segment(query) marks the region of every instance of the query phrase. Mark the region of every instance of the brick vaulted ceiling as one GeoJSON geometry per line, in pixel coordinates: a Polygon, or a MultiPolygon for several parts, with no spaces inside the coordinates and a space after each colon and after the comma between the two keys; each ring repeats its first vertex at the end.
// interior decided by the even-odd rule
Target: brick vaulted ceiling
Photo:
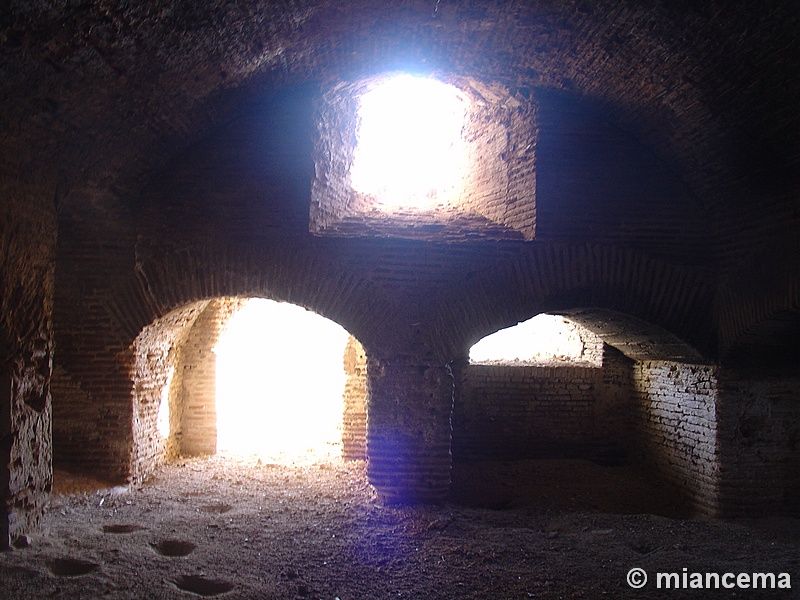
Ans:
{"type": "MultiPolygon", "coordinates": [[[[136,238],[130,219],[150,185],[179,159],[229,122],[246,129],[248,107],[291,90],[308,89],[407,67],[497,84],[520,98],[533,96],[551,107],[542,126],[564,114],[592,115],[585,131],[646,149],[668,187],[681,188],[682,201],[672,216],[662,197],[640,195],[641,210],[660,211],[694,233],[686,239],[701,240],[705,255],[698,260],[695,246],[674,250],[680,261],[713,264],[722,285],[713,294],[720,306],[740,302],[743,291],[724,286],[742,264],[767,258],[772,250],[751,240],[773,238],[784,249],[796,248],[792,235],[797,229],[799,96],[797,2],[780,0],[771,2],[543,1],[539,2],[371,1],[194,2],[98,0],[90,3],[9,1],[0,10],[0,159],[17,178],[48,182],[59,211],[60,232],[72,239],[98,239],[92,231],[99,216],[105,237],[136,238]]],[[[421,276],[401,272],[376,284],[389,294],[393,280],[421,276]]],[[[80,244],[66,249],[76,262],[62,265],[66,278],[80,257],[80,244]]],[[[522,271],[548,256],[517,260],[522,271]]],[[[444,301],[461,292],[459,286],[439,294],[444,301]]],[[[509,322],[523,315],[512,306],[506,315],[509,322]]],[[[658,246],[659,232],[640,233],[658,246]]],[[[557,148],[559,141],[545,136],[540,143],[557,148]]],[[[607,170],[602,156],[598,156],[598,173],[607,170]]],[[[548,223],[536,223],[546,240],[548,223]]],[[[186,180],[197,179],[199,171],[182,174],[186,180]]],[[[512,285],[512,271],[498,286],[512,285]]],[[[549,210],[545,197],[539,210],[549,210]]],[[[591,139],[580,143],[591,150],[591,139]]]]}
{"type": "Polygon", "coordinates": [[[510,88],[563,90],[589,100],[610,120],[656,151],[708,205],[728,203],[735,192],[749,196],[764,186],[780,188],[797,159],[798,52],[796,3],[775,1],[756,6],[748,2],[322,2],[14,2],[4,3],[0,25],[3,77],[3,145],[23,162],[27,157],[21,148],[70,158],[81,174],[72,174],[64,163],[65,177],[99,178],[143,171],[230,114],[243,97],[263,94],[292,83],[350,76],[411,64],[501,81],[510,88]]]}

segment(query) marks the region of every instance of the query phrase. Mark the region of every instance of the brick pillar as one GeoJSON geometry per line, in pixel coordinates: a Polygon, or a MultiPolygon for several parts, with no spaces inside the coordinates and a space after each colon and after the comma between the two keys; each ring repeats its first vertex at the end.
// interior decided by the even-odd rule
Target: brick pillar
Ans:
{"type": "Polygon", "coordinates": [[[179,435],[178,447],[180,455],[187,456],[214,455],[217,450],[216,373],[216,355],[213,350],[231,317],[244,305],[244,301],[234,298],[218,298],[210,302],[205,310],[198,316],[181,347],[179,363],[180,375],[180,387],[176,410],[179,435]]]}
{"type": "Polygon", "coordinates": [[[345,349],[343,363],[347,378],[343,395],[342,456],[345,460],[364,460],[366,456],[366,356],[363,347],[354,337],[350,335],[345,349]]]}
{"type": "Polygon", "coordinates": [[[445,367],[421,364],[399,359],[385,359],[369,356],[367,360],[367,476],[384,503],[440,502],[447,498],[451,479],[451,418],[453,399],[453,379],[445,367]]]}
{"type": "Polygon", "coordinates": [[[180,406],[178,431],[180,432],[179,453],[184,456],[215,455],[217,446],[216,411],[216,356],[212,349],[218,340],[220,327],[216,306],[210,305],[196,320],[181,349],[181,360],[179,366],[181,370],[180,406]]]}

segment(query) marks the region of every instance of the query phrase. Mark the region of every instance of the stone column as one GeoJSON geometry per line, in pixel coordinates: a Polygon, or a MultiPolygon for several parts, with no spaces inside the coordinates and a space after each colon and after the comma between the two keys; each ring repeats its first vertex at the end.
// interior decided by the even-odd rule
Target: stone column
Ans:
{"type": "Polygon", "coordinates": [[[419,503],[444,501],[449,493],[452,462],[451,450],[453,390],[453,379],[445,367],[423,364],[403,358],[386,359],[367,356],[367,476],[384,503],[419,503]]]}

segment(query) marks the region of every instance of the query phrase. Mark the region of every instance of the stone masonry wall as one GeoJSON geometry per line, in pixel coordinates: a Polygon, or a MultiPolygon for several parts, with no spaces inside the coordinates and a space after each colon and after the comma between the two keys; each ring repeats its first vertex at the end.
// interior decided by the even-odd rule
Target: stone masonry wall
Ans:
{"type": "Polygon", "coordinates": [[[618,459],[625,450],[619,442],[626,402],[630,394],[630,381],[627,373],[629,362],[613,349],[607,348],[603,368],[568,365],[560,366],[468,365],[459,381],[453,417],[453,460],[510,460],[552,457],[582,457],[603,460],[618,459]]]}
{"type": "Polygon", "coordinates": [[[350,335],[345,349],[344,358],[344,367],[347,378],[345,384],[343,396],[342,455],[345,460],[366,460],[366,454],[366,355],[363,347],[354,337],[350,335]]]}
{"type": "MultiPolygon", "coordinates": [[[[57,227],[56,212],[57,182],[53,181],[49,169],[34,169],[26,162],[37,153],[25,144],[26,152],[14,152],[14,160],[0,171],[0,442],[0,549],[5,548],[16,539],[36,528],[44,512],[52,485],[52,446],[51,437],[52,415],[51,378],[54,347],[52,320],[54,285],[54,258],[57,227]],[[24,175],[14,175],[13,165],[19,165],[24,175]]],[[[10,133],[5,130],[2,144],[8,143],[10,133]]]]}
{"type": "Polygon", "coordinates": [[[631,416],[631,429],[636,458],[653,469],[666,482],[682,492],[694,510],[704,514],[716,514],[719,503],[719,474],[717,444],[717,412],[716,401],[718,372],[716,367],[663,361],[636,362],[632,370],[634,404],[631,416]]]}

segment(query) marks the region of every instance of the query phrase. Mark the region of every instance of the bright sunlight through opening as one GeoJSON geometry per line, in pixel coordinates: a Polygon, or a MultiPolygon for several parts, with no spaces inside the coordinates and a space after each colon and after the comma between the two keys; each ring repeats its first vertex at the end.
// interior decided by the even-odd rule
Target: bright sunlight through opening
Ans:
{"type": "Polygon", "coordinates": [[[339,325],[301,307],[262,299],[252,299],[231,318],[214,351],[217,356],[217,448],[220,453],[254,455],[285,463],[306,459],[317,460],[339,455],[341,451],[341,430],[345,376],[342,359],[349,334],[339,325]]]}
{"type": "Polygon", "coordinates": [[[501,330],[480,340],[470,349],[470,361],[478,363],[493,362],[538,362],[551,360],[566,361],[576,361],[582,358],[584,347],[583,341],[575,328],[568,325],[566,320],[559,316],[540,314],[515,326],[501,330]]]}
{"type": "Polygon", "coordinates": [[[399,74],[379,84],[360,97],[359,122],[356,147],[350,173],[353,190],[373,196],[383,205],[400,208],[427,209],[456,200],[461,191],[466,153],[462,132],[468,107],[468,100],[456,87],[431,79],[399,74]]]}
{"type": "Polygon", "coordinates": [[[170,367],[167,373],[166,383],[162,389],[161,400],[159,406],[159,410],[157,418],[157,428],[161,437],[165,439],[169,437],[170,431],[170,416],[169,399],[170,389],[175,369],[174,367],[170,367]]]}

